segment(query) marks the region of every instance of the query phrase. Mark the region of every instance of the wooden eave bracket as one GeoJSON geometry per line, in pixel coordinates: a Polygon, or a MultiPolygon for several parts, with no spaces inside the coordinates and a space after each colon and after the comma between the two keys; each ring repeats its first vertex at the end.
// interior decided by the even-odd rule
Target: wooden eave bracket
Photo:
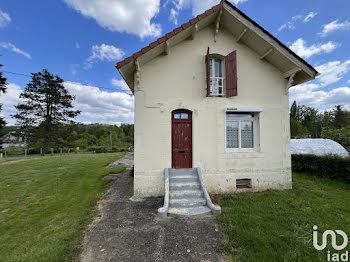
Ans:
{"type": "Polygon", "coordinates": [[[217,38],[220,26],[220,22],[222,14],[222,8],[221,8],[217,17],[216,22],[214,37],[214,40],[216,43],[217,39],[217,38]]]}
{"type": "Polygon", "coordinates": [[[196,23],[192,28],[191,40],[194,40],[198,31],[198,26],[196,23]]]}
{"type": "Polygon", "coordinates": [[[135,69],[134,78],[135,86],[135,90],[139,90],[140,86],[140,65],[138,60],[136,58],[135,63],[135,69]]]}
{"type": "Polygon", "coordinates": [[[262,60],[272,53],[274,50],[274,48],[270,48],[269,50],[262,55],[260,56],[260,60],[262,60]]]}
{"type": "Polygon", "coordinates": [[[239,42],[248,30],[246,27],[237,38],[236,41],[237,42],[239,42]]]}
{"type": "Polygon", "coordinates": [[[289,77],[285,92],[285,94],[288,94],[289,90],[292,86],[294,81],[294,79],[297,73],[301,71],[300,69],[296,71],[297,72],[291,73],[293,74],[289,77]]]}
{"type": "Polygon", "coordinates": [[[170,54],[170,45],[168,41],[166,41],[165,44],[165,54],[168,55],[170,54]]]}

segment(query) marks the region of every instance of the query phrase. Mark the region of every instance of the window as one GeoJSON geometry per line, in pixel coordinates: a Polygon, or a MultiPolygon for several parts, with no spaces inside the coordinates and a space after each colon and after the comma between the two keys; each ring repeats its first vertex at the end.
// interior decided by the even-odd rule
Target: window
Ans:
{"type": "Polygon", "coordinates": [[[237,96],[237,55],[235,50],[225,56],[218,54],[210,54],[210,49],[208,46],[207,54],[205,58],[206,70],[206,97],[230,97],[237,96]]]}
{"type": "Polygon", "coordinates": [[[213,96],[223,96],[224,94],[224,60],[223,60],[219,58],[211,58],[210,61],[210,95],[213,96]]]}
{"type": "Polygon", "coordinates": [[[174,119],[188,119],[188,114],[186,113],[178,113],[174,114],[174,119]]]}
{"type": "Polygon", "coordinates": [[[249,151],[257,149],[258,138],[257,135],[257,130],[258,120],[257,122],[258,115],[251,113],[226,113],[226,149],[234,151],[238,150],[243,151],[249,151]]]}

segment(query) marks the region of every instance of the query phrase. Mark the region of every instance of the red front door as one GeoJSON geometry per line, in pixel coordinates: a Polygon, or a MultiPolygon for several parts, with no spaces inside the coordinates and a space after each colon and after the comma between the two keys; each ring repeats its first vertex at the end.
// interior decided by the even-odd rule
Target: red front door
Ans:
{"type": "Polygon", "coordinates": [[[172,112],[172,168],[192,168],[192,112],[188,110],[180,109],[182,110],[176,110],[172,112]]]}

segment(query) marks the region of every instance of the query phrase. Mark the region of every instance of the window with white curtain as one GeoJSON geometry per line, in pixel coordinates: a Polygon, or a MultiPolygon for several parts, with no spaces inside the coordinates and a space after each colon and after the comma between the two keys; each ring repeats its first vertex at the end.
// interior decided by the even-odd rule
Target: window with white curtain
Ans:
{"type": "Polygon", "coordinates": [[[258,131],[257,133],[258,125],[258,114],[248,113],[226,113],[226,149],[230,151],[230,150],[235,151],[250,151],[258,149],[258,131]]]}
{"type": "Polygon", "coordinates": [[[213,96],[224,96],[224,82],[225,78],[224,77],[224,60],[219,58],[210,58],[210,95],[213,96]]]}

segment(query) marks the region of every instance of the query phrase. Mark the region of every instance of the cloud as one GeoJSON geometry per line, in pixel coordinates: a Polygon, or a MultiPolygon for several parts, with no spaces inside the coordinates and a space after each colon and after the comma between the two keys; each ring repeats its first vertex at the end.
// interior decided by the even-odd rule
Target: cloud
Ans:
{"type": "Polygon", "coordinates": [[[293,16],[287,23],[283,24],[279,27],[277,31],[280,32],[284,30],[285,29],[294,30],[296,27],[296,23],[300,21],[302,21],[305,23],[309,22],[312,18],[313,18],[318,14],[315,12],[311,12],[306,15],[307,16],[299,15],[293,16]]]}
{"type": "Polygon", "coordinates": [[[77,120],[86,123],[106,123],[111,124],[132,123],[134,118],[134,97],[122,92],[109,92],[100,90],[98,87],[82,85],[81,83],[65,82],[64,84],[71,94],[76,96],[74,103],[74,108],[83,111],[77,120]]]}
{"type": "Polygon", "coordinates": [[[315,12],[311,12],[304,18],[303,22],[307,23],[308,22],[316,16],[318,14],[315,12]]]}
{"type": "Polygon", "coordinates": [[[21,102],[23,102],[23,100],[19,98],[19,96],[22,91],[19,85],[17,85],[13,83],[9,83],[7,86],[7,92],[3,94],[3,92],[0,96],[0,104],[3,104],[3,109],[0,115],[2,115],[5,119],[8,125],[14,125],[16,121],[9,115],[14,114],[15,114],[16,110],[14,106],[21,102]]]}
{"type": "Polygon", "coordinates": [[[312,82],[303,84],[290,88],[290,102],[295,100],[299,103],[312,106],[319,108],[327,109],[331,108],[336,104],[341,104],[345,106],[350,109],[350,87],[346,86],[334,88],[333,89],[325,88],[330,85],[340,81],[346,73],[350,71],[350,60],[342,62],[338,61],[332,61],[321,65],[315,68],[322,74],[312,82]]]}
{"type": "Polygon", "coordinates": [[[124,32],[137,35],[141,38],[148,37],[156,37],[161,35],[161,25],[154,23],[151,21],[159,12],[160,0],[142,0],[136,1],[114,0],[64,0],[69,6],[79,12],[86,17],[95,19],[99,25],[112,31],[124,32]]]}
{"type": "Polygon", "coordinates": [[[339,104],[345,105],[346,107],[350,107],[350,87],[343,87],[335,88],[329,91],[323,90],[317,90],[305,88],[302,88],[306,86],[301,85],[296,87],[292,87],[290,90],[290,101],[296,101],[301,104],[313,106],[320,108],[329,109],[333,107],[334,105],[339,104]]]}
{"type": "MultiPolygon", "coordinates": [[[[202,13],[212,7],[220,3],[220,1],[218,0],[169,0],[163,5],[166,6],[170,2],[172,3],[174,7],[174,11],[179,11],[183,9],[190,8],[191,6],[192,10],[192,15],[195,16],[202,13]]],[[[231,0],[229,1],[237,5],[249,1],[247,0],[231,0]]],[[[170,16],[172,15],[170,12],[170,16]]]]}
{"type": "Polygon", "coordinates": [[[328,35],[329,33],[340,30],[349,30],[350,28],[350,22],[348,21],[344,21],[346,22],[339,23],[338,20],[335,20],[330,23],[323,26],[323,30],[319,34],[324,37],[328,35]]]}
{"type": "MultiPolygon", "coordinates": [[[[81,83],[65,82],[64,86],[68,89],[71,94],[76,96],[76,100],[73,102],[75,109],[83,111],[77,120],[86,123],[106,123],[110,124],[131,123],[133,122],[134,114],[134,97],[125,93],[119,92],[109,92],[100,90],[98,87],[82,85],[81,83]]],[[[22,91],[21,86],[11,83],[7,84],[7,92],[0,95],[0,103],[3,104],[3,110],[1,113],[5,118],[9,125],[14,125],[16,121],[9,116],[16,113],[16,110],[14,106],[24,101],[18,97],[22,91]]]]}
{"type": "Polygon", "coordinates": [[[345,74],[350,71],[350,60],[348,60],[344,62],[343,63],[339,61],[332,61],[321,65],[316,67],[316,70],[320,72],[322,74],[321,75],[317,77],[321,86],[326,86],[336,82],[340,81],[345,74]]]}
{"type": "Polygon", "coordinates": [[[171,21],[176,25],[178,24],[178,20],[177,17],[179,13],[178,11],[177,11],[173,8],[171,8],[169,20],[171,21]]]}
{"type": "Polygon", "coordinates": [[[11,19],[8,13],[6,13],[0,10],[0,28],[2,28],[6,27],[10,24],[11,20],[11,19]]]}
{"type": "Polygon", "coordinates": [[[118,87],[122,88],[120,89],[123,90],[129,91],[129,87],[128,86],[124,80],[112,79],[111,81],[111,85],[118,87]]]}
{"type": "Polygon", "coordinates": [[[11,43],[7,42],[8,43],[5,42],[1,43],[0,42],[0,46],[5,49],[11,50],[11,51],[21,55],[29,59],[33,59],[32,58],[30,54],[26,52],[21,50],[11,43]]]}
{"type": "Polygon", "coordinates": [[[96,60],[107,61],[113,61],[120,60],[125,54],[125,52],[121,49],[111,45],[101,44],[100,46],[96,45],[93,46],[91,52],[91,56],[87,58],[86,62],[85,63],[86,68],[91,68],[93,64],[96,60]]]}
{"type": "Polygon", "coordinates": [[[304,58],[308,58],[314,55],[316,55],[324,53],[329,53],[336,49],[336,48],[340,47],[340,44],[330,41],[324,44],[316,44],[309,46],[306,45],[306,41],[304,39],[300,38],[295,41],[295,42],[291,44],[290,49],[300,56],[304,58]]]}
{"type": "Polygon", "coordinates": [[[77,42],[75,42],[75,47],[78,49],[80,49],[80,44],[77,42]]]}

